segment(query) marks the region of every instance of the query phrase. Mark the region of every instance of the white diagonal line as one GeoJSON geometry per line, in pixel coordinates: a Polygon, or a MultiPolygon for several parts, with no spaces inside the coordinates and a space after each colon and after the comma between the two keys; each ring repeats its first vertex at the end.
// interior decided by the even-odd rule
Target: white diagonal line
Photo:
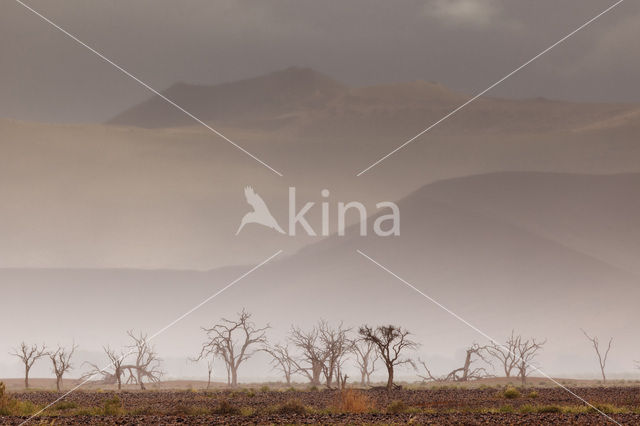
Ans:
{"type": "Polygon", "coordinates": [[[428,132],[432,129],[458,112],[515,74],[577,33],[610,11],[626,0],[619,0],[571,32],[550,46],[545,49],[529,60],[497,81],[468,100],[425,129],[396,148],[358,173],[356,176],[360,176],[383,161],[408,145],[424,134],[428,132]]]}
{"type": "Polygon", "coordinates": [[[241,151],[255,160],[273,172],[282,177],[282,173],[273,168],[265,162],[212,127],[163,94],[152,87],[131,73],[73,35],[31,7],[20,0],[14,0],[19,4],[33,13],[60,31],[79,44],[86,48],[99,57],[138,83],[151,92],[156,95],[200,124],[241,151]]]}
{"type": "MultiPolygon", "coordinates": [[[[174,320],[157,331],[148,338],[148,341],[150,341],[204,305],[262,266],[283,252],[279,249],[278,251],[231,282],[174,320]]],[[[43,408],[23,421],[20,425],[21,426],[25,424],[55,404],[63,399],[76,390],[90,381],[93,377],[111,367],[116,362],[121,361],[136,351],[130,351],[120,357],[117,361],[111,362],[91,375],[83,381],[43,408]]]]}
{"type": "Polygon", "coordinates": [[[487,339],[494,344],[499,346],[534,370],[538,372],[548,379],[591,408],[595,410],[609,420],[616,424],[621,425],[617,421],[560,383],[534,365],[526,362],[520,357],[504,345],[493,338],[448,308],[390,270],[386,267],[375,260],[358,249],[355,251],[364,257],[403,283],[457,319],[487,339]]]}

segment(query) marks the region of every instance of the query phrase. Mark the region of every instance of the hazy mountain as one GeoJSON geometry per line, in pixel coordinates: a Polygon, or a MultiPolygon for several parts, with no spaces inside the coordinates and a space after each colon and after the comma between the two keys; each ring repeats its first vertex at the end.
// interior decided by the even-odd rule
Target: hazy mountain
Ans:
{"type": "MultiPolygon", "coordinates": [[[[528,173],[505,173],[487,176],[479,176],[428,185],[399,202],[402,218],[401,236],[393,238],[358,237],[352,227],[345,238],[334,236],[293,254],[287,253],[242,280],[161,337],[157,343],[170,356],[196,350],[201,336],[198,327],[245,307],[255,314],[256,320],[273,324],[273,339],[281,339],[291,323],[307,325],[319,318],[342,319],[348,324],[396,322],[409,327],[423,344],[421,354],[450,355],[481,336],[355,252],[361,250],[493,337],[503,337],[514,327],[528,334],[550,338],[541,364],[554,371],[585,371],[592,364],[583,355],[588,349],[578,328],[614,335],[617,347],[612,356],[612,371],[628,371],[638,350],[635,326],[639,292],[638,277],[587,251],[601,239],[612,242],[619,228],[635,228],[635,217],[613,213],[635,209],[637,204],[621,186],[631,187],[640,183],[640,175],[614,176],[581,176],[528,173]],[[558,208],[525,202],[526,214],[515,215],[514,209],[504,208],[510,218],[485,207],[487,203],[499,206],[517,205],[519,200],[553,198],[555,189],[571,187],[558,208]],[[599,222],[588,220],[589,214],[575,215],[579,211],[592,209],[594,200],[606,201],[609,218],[624,222],[611,229],[601,211],[593,213],[599,222]],[[577,219],[573,230],[582,234],[581,246],[571,246],[572,241],[564,235],[549,236],[559,225],[577,219]],[[482,187],[487,199],[480,202],[457,197],[482,187]],[[529,228],[529,217],[542,217],[535,230],[529,228]],[[527,184],[520,190],[504,190],[518,182],[527,184]]],[[[74,336],[85,345],[95,348],[106,340],[117,342],[128,328],[140,328],[154,332],[250,268],[236,267],[206,272],[111,270],[28,270],[6,269],[0,271],[0,279],[3,284],[3,315],[11,319],[23,314],[24,288],[30,289],[29,310],[57,320],[46,323],[25,319],[19,330],[9,330],[5,337],[9,343],[28,335],[37,340],[42,336],[74,336]]],[[[262,244],[263,259],[275,252],[262,244]]]]}
{"type": "MultiPolygon", "coordinates": [[[[179,83],[173,85],[162,93],[168,98],[191,111],[204,121],[251,124],[286,121],[293,116],[287,115],[296,110],[310,110],[322,108],[328,101],[345,92],[346,87],[327,76],[307,68],[292,67],[285,70],[245,80],[212,86],[208,86],[179,83]]],[[[111,124],[128,125],[153,128],[193,125],[193,120],[168,104],[157,95],[150,99],[123,112],[108,122],[111,124]]]]}
{"type": "MultiPolygon", "coordinates": [[[[333,212],[338,201],[362,201],[374,214],[377,201],[399,199],[427,184],[440,180],[507,170],[593,174],[640,172],[640,144],[636,143],[640,120],[638,106],[615,104],[581,104],[540,99],[516,100],[481,98],[362,176],[355,175],[467,99],[467,95],[456,93],[437,83],[414,82],[355,88],[349,88],[311,69],[291,68],[255,78],[211,87],[177,84],[166,93],[196,114],[214,123],[217,129],[285,175],[279,177],[242,152],[155,97],[123,113],[113,121],[122,125],[65,125],[0,120],[1,141],[0,178],[7,185],[0,185],[0,234],[0,267],[63,267],[204,269],[261,261],[263,248],[295,250],[318,239],[304,236],[290,238],[253,225],[235,237],[241,218],[248,210],[242,188],[250,185],[264,198],[278,221],[286,230],[288,187],[296,186],[299,206],[310,200],[316,203],[310,214],[314,226],[319,227],[321,189],[329,189],[333,212]]],[[[633,271],[633,238],[628,233],[624,252],[615,254],[604,245],[593,253],[633,271]]],[[[566,243],[568,230],[553,230],[566,243]]]]}
{"type": "MultiPolygon", "coordinates": [[[[438,83],[419,81],[364,87],[350,88],[319,72],[306,68],[293,67],[250,79],[212,86],[177,83],[162,93],[203,120],[216,124],[246,127],[292,127],[306,134],[311,131],[339,129],[342,133],[357,129],[363,136],[371,126],[387,132],[414,125],[424,128],[467,100],[471,96],[452,91],[438,83]]],[[[630,112],[638,113],[638,107],[630,105],[564,102],[542,99],[513,100],[485,97],[468,106],[469,112],[461,115],[456,124],[458,128],[469,130],[485,129],[534,132],[538,133],[551,130],[568,130],[578,127],[592,125],[593,121],[617,120],[621,116],[628,116],[630,112]]],[[[169,105],[156,95],[148,100],[124,111],[108,122],[113,124],[153,128],[194,125],[193,120],[169,105]]]]}

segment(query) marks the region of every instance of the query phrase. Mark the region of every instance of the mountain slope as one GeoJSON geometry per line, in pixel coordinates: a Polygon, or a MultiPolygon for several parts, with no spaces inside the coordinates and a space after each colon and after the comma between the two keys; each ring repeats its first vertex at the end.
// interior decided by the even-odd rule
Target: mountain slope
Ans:
{"type": "MultiPolygon", "coordinates": [[[[287,69],[250,79],[213,86],[195,85],[183,83],[175,84],[162,93],[167,97],[205,121],[252,124],[282,120],[287,117],[280,117],[286,113],[291,113],[301,109],[311,109],[321,107],[330,99],[345,91],[345,87],[331,78],[307,68],[292,67],[287,69]]],[[[154,97],[119,114],[107,123],[111,124],[137,126],[150,128],[194,125],[193,120],[167,103],[158,96],[154,97]]]]}
{"type": "MultiPolygon", "coordinates": [[[[470,96],[455,92],[437,83],[420,81],[355,88],[349,88],[325,75],[307,68],[292,67],[250,79],[212,86],[177,83],[162,93],[206,122],[242,127],[271,128],[293,127],[304,134],[320,129],[337,130],[342,134],[357,132],[364,137],[372,126],[387,132],[409,127],[417,129],[415,133],[443,116],[467,100],[470,96]]],[[[638,110],[634,106],[619,104],[579,103],[537,99],[515,100],[483,97],[465,108],[465,112],[456,118],[456,128],[469,131],[480,129],[539,133],[553,130],[592,129],[595,122],[616,123],[624,119],[639,122],[633,112],[638,110]]],[[[148,100],[122,112],[107,123],[112,124],[152,128],[194,125],[194,121],[155,95],[148,100]]]]}
{"type": "MultiPolygon", "coordinates": [[[[254,313],[256,321],[271,321],[273,338],[280,341],[291,324],[307,325],[323,317],[340,319],[353,326],[363,323],[399,323],[409,328],[424,345],[421,354],[450,354],[475,340],[483,342],[481,336],[357,253],[361,250],[491,336],[504,337],[514,328],[524,333],[550,339],[541,365],[565,372],[588,367],[563,363],[562,359],[577,359],[576,348],[584,342],[579,327],[616,338],[617,345],[611,368],[625,371],[625,365],[637,352],[636,338],[637,302],[640,292],[637,277],[597,258],[487,212],[467,208],[443,200],[442,189],[430,184],[400,201],[402,235],[396,238],[358,237],[352,227],[345,237],[332,237],[292,254],[282,255],[240,281],[157,341],[171,355],[195,350],[201,337],[198,327],[244,307],[254,313]]],[[[21,315],[24,287],[33,293],[28,308],[57,319],[50,324],[27,322],[5,336],[10,342],[22,335],[76,336],[83,344],[96,347],[105,340],[117,339],[126,328],[157,329],[244,273],[249,267],[237,267],[207,272],[100,270],[69,271],[59,270],[0,270],[0,280],[4,288],[3,314],[10,318],[21,315]],[[74,294],[73,298],[51,305],[54,294],[74,294]],[[106,325],[101,317],[117,312],[106,325]]],[[[507,174],[467,178],[467,185],[493,178],[500,184],[520,179],[560,185],[577,178],[566,175],[507,174]]],[[[582,191],[597,191],[607,194],[618,181],[596,176],[576,179],[586,183],[582,191]]],[[[607,199],[611,209],[626,209],[627,196],[607,199]]],[[[570,219],[581,198],[576,198],[574,208],[564,210],[559,222],[570,219]]],[[[529,207],[543,213],[546,205],[529,207]]],[[[264,248],[263,259],[274,253],[264,248]]],[[[625,177],[638,183],[639,175],[625,177]]],[[[599,230],[583,229],[586,234],[599,230]]],[[[627,226],[636,226],[634,218],[627,226]]]]}

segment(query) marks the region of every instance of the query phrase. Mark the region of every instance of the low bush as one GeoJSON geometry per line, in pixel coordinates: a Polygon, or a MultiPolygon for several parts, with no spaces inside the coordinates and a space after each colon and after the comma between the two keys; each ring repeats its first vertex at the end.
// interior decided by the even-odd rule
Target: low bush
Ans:
{"type": "Polygon", "coordinates": [[[105,400],[103,407],[104,415],[111,416],[119,415],[124,414],[124,411],[122,402],[118,396],[116,394],[111,398],[105,400]]]}
{"type": "Polygon", "coordinates": [[[539,395],[537,391],[532,391],[528,393],[527,397],[530,398],[537,398],[539,395]]]}
{"type": "Polygon", "coordinates": [[[230,415],[237,415],[241,414],[241,410],[226,400],[222,400],[218,405],[212,412],[213,414],[230,415]]]}
{"type": "Polygon", "coordinates": [[[368,412],[374,409],[374,406],[369,397],[361,392],[351,389],[347,389],[339,393],[336,398],[335,407],[338,412],[351,413],[363,413],[368,412]]]}
{"type": "Polygon", "coordinates": [[[503,392],[503,397],[507,399],[515,399],[520,397],[520,391],[514,387],[507,387],[503,392]]]}
{"type": "Polygon", "coordinates": [[[388,405],[386,409],[387,413],[392,414],[399,414],[404,412],[407,411],[408,407],[407,406],[403,401],[399,400],[394,400],[396,401],[393,401],[388,405]]]}
{"type": "Polygon", "coordinates": [[[302,415],[307,413],[308,411],[307,407],[300,401],[296,399],[290,399],[283,404],[277,407],[275,411],[279,414],[291,414],[302,415]]]}
{"type": "Polygon", "coordinates": [[[35,405],[29,401],[20,401],[14,398],[7,393],[4,383],[0,381],[0,416],[25,416],[33,414],[38,409],[35,405]]]}
{"type": "Polygon", "coordinates": [[[499,408],[499,412],[502,413],[514,413],[515,411],[515,409],[510,405],[504,405],[499,408]]]}
{"type": "Polygon", "coordinates": [[[51,407],[52,410],[63,411],[78,408],[78,404],[72,401],[60,401],[51,407]]]}

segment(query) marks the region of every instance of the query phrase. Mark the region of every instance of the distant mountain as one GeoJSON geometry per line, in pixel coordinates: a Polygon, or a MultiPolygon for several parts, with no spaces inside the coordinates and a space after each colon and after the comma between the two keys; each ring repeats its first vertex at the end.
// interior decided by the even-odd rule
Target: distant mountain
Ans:
{"type": "MultiPolygon", "coordinates": [[[[307,68],[293,67],[249,79],[213,86],[177,83],[162,93],[206,122],[236,127],[273,128],[292,127],[307,135],[324,129],[350,135],[354,132],[362,136],[368,136],[371,129],[396,135],[400,129],[414,128],[418,131],[440,118],[467,100],[471,96],[455,92],[438,83],[419,81],[355,88],[350,88],[323,74],[307,68]]],[[[564,102],[539,99],[515,100],[483,97],[467,107],[465,113],[456,118],[456,127],[467,131],[480,129],[539,133],[554,130],[568,130],[592,126],[594,121],[613,122],[639,109],[629,105],[564,102]]],[[[195,125],[194,121],[156,96],[152,96],[149,100],[129,108],[110,120],[108,124],[155,128],[195,125]]]]}
{"type": "MultiPolygon", "coordinates": [[[[286,114],[299,109],[305,110],[317,108],[321,108],[330,100],[346,91],[346,87],[327,76],[307,68],[293,67],[254,78],[214,86],[196,85],[184,83],[175,84],[163,92],[169,99],[186,108],[204,121],[223,121],[229,123],[262,123],[271,120],[287,120],[286,114]]],[[[136,126],[151,128],[193,125],[193,120],[171,106],[159,97],[155,96],[150,99],[123,112],[110,120],[109,124],[136,126]]]]}
{"type": "MultiPolygon", "coordinates": [[[[609,245],[620,228],[637,228],[636,201],[629,199],[629,188],[640,187],[640,176],[583,176],[525,173],[505,173],[430,184],[401,200],[401,236],[396,238],[360,237],[352,227],[345,237],[334,236],[294,253],[287,253],[243,279],[157,341],[173,357],[178,351],[195,351],[202,336],[198,327],[244,307],[254,313],[254,320],[273,324],[272,338],[281,340],[290,324],[308,325],[320,318],[340,319],[352,327],[364,323],[399,323],[411,329],[422,344],[421,354],[451,354],[473,341],[485,342],[481,336],[386,272],[355,252],[358,248],[488,334],[501,339],[514,328],[526,334],[550,339],[540,363],[561,372],[586,367],[564,361],[586,351],[580,327],[615,338],[616,350],[612,357],[611,369],[626,371],[637,351],[636,333],[637,303],[640,292],[638,277],[587,251],[603,241],[609,245]],[[572,246],[572,240],[564,235],[548,235],[559,226],[573,221],[583,238],[580,246],[572,246]],[[552,199],[557,188],[571,188],[560,205],[547,205],[543,199],[552,199]],[[541,217],[535,230],[526,226],[535,217],[541,217]],[[515,215],[514,206],[524,202],[522,214],[515,215]],[[607,209],[591,204],[595,199],[607,203],[607,209]],[[623,221],[611,229],[609,219],[623,221]],[[599,223],[587,218],[592,214],[601,219],[599,223]]],[[[0,270],[0,280],[3,286],[3,314],[13,319],[22,313],[25,287],[30,291],[29,309],[57,319],[49,324],[25,323],[21,330],[22,335],[75,336],[91,347],[117,338],[127,329],[135,327],[153,332],[245,272],[250,267],[235,267],[204,272],[182,271],[88,270],[0,270]],[[74,295],[68,298],[51,305],[55,294],[74,295]]],[[[13,342],[21,336],[10,330],[4,338],[13,342]]],[[[263,246],[263,259],[273,253],[263,246]]]]}

